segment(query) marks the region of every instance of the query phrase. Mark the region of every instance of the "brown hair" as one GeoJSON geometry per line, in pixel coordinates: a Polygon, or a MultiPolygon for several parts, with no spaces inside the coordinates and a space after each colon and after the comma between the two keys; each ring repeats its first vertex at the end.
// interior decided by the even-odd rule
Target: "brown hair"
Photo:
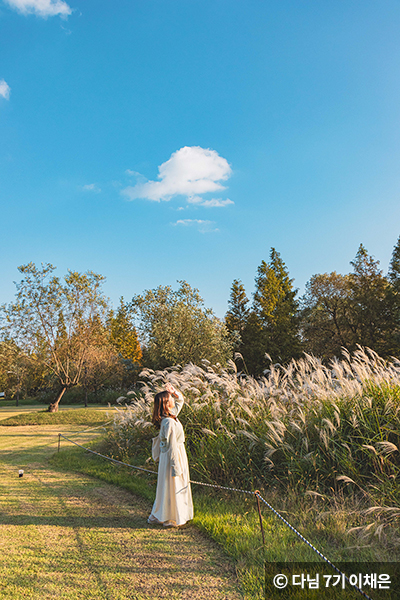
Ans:
{"type": "Polygon", "coordinates": [[[170,417],[176,419],[176,417],[170,413],[166,405],[170,397],[170,393],[167,390],[157,393],[154,399],[154,406],[153,410],[152,423],[159,429],[161,425],[162,418],[166,417],[170,417]]]}

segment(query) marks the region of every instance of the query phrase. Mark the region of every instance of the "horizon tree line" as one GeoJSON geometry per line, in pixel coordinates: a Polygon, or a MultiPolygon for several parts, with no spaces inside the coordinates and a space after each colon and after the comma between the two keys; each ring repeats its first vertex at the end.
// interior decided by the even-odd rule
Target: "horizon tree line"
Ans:
{"type": "Polygon", "coordinates": [[[203,359],[224,365],[229,359],[236,358],[240,369],[257,378],[267,371],[271,363],[283,365],[308,353],[318,356],[326,363],[341,355],[343,347],[352,352],[358,345],[370,347],[383,357],[400,357],[400,236],[393,252],[387,275],[383,275],[378,263],[361,243],[352,264],[352,272],[342,275],[336,272],[313,275],[307,283],[304,295],[300,298],[283,260],[275,248],[271,248],[268,262],[262,260],[255,277],[255,289],[250,300],[240,279],[233,280],[226,316],[222,321],[206,306],[198,290],[185,281],[178,281],[179,289],[163,286],[137,294],[129,302],[122,298],[116,311],[102,292],[103,276],[89,271],[83,274],[71,271],[61,280],[53,274],[54,266],[46,263],[39,269],[33,262],[18,268],[23,277],[17,285],[16,300],[1,307],[0,370],[0,388],[18,401],[21,395],[34,395],[45,389],[55,390],[49,410],[56,411],[65,392],[75,387],[83,387],[87,390],[96,391],[107,388],[126,389],[135,384],[141,368],[161,369],[191,362],[199,364],[203,359]]]}

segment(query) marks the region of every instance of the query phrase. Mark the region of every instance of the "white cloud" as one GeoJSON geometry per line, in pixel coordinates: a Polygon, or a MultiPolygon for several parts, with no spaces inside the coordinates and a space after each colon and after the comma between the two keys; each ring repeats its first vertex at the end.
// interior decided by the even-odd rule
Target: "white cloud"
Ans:
{"type": "Polygon", "coordinates": [[[97,185],[93,183],[94,184],[89,184],[82,186],[83,191],[87,191],[96,193],[100,193],[101,191],[101,190],[97,185]]]}
{"type": "Polygon", "coordinates": [[[225,200],[219,199],[203,200],[205,199],[201,198],[195,197],[197,198],[189,198],[187,202],[195,204],[205,207],[224,207],[231,204],[235,204],[232,200],[228,199],[225,200]]]}
{"type": "MultiPolygon", "coordinates": [[[[232,172],[229,163],[215,151],[197,146],[190,147],[186,146],[173,153],[169,160],[159,166],[158,181],[138,181],[135,186],[127,187],[121,192],[131,200],[141,198],[156,201],[168,201],[175,196],[186,196],[189,203],[202,205],[205,201],[201,195],[225,189],[221,182],[227,180],[232,172]]],[[[230,200],[224,203],[232,203],[230,200]]]]}
{"type": "Polygon", "coordinates": [[[181,219],[172,224],[175,226],[185,226],[183,227],[197,226],[199,232],[204,233],[217,232],[220,230],[214,227],[215,223],[214,221],[195,219],[181,219]]]}
{"type": "Polygon", "coordinates": [[[61,15],[62,17],[66,17],[72,13],[72,10],[68,4],[62,0],[5,0],[10,6],[12,8],[25,15],[30,14],[35,14],[44,18],[51,16],[61,15]]]}
{"type": "Polygon", "coordinates": [[[10,88],[9,86],[3,78],[1,81],[0,79],[0,96],[8,100],[10,96],[10,88]]]}

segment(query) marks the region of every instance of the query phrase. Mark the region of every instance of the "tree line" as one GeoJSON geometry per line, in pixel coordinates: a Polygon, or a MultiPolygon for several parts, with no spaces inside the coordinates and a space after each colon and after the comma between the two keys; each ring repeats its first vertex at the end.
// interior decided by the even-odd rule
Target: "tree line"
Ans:
{"type": "Polygon", "coordinates": [[[351,351],[359,345],[370,347],[384,357],[400,356],[400,237],[394,249],[387,275],[383,275],[378,263],[361,244],[351,265],[353,271],[343,276],[335,272],[313,275],[306,285],[306,292],[301,298],[277,249],[271,248],[269,262],[262,260],[256,274],[251,302],[240,279],[232,282],[228,312],[222,321],[205,304],[198,290],[181,280],[176,291],[170,286],[161,286],[136,295],[128,302],[122,298],[115,311],[102,291],[104,276],[92,272],[80,273],[70,270],[62,280],[54,274],[55,266],[43,263],[40,268],[33,263],[18,267],[23,279],[18,283],[15,301],[1,307],[0,370],[0,390],[18,401],[20,396],[34,396],[47,389],[52,395],[49,410],[56,411],[65,391],[78,387],[85,390],[85,404],[88,392],[106,389],[127,389],[135,383],[142,367],[158,369],[205,360],[224,365],[231,357],[242,362],[243,371],[258,377],[273,363],[285,364],[306,352],[319,356],[326,362],[341,354],[343,347],[351,351]]]}
{"type": "Polygon", "coordinates": [[[393,251],[387,275],[379,268],[379,262],[369,255],[365,247],[361,244],[352,263],[352,272],[344,275],[335,272],[313,275],[306,285],[305,294],[299,299],[287,268],[277,251],[272,247],[269,262],[261,261],[255,280],[255,290],[251,305],[241,280],[235,280],[232,285],[228,310],[225,320],[226,325],[234,342],[234,350],[242,355],[245,369],[251,374],[257,376],[267,369],[270,362],[286,364],[292,359],[298,359],[304,352],[319,356],[325,363],[341,355],[343,347],[352,352],[358,345],[370,347],[383,357],[400,357],[400,236],[393,251]]]}

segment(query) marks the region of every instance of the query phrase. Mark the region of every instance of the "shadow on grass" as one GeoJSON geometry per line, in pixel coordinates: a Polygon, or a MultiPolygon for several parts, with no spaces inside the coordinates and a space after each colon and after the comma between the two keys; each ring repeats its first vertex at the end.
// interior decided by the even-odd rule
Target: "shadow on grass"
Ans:
{"type": "Polygon", "coordinates": [[[119,516],[109,517],[93,516],[89,517],[83,516],[79,517],[75,516],[36,516],[28,514],[19,514],[15,516],[7,515],[0,515],[0,525],[6,525],[27,526],[31,525],[38,526],[53,526],[69,528],[94,528],[117,529],[121,528],[140,529],[146,528],[150,530],[153,526],[148,525],[146,517],[133,517],[119,516]]]}

